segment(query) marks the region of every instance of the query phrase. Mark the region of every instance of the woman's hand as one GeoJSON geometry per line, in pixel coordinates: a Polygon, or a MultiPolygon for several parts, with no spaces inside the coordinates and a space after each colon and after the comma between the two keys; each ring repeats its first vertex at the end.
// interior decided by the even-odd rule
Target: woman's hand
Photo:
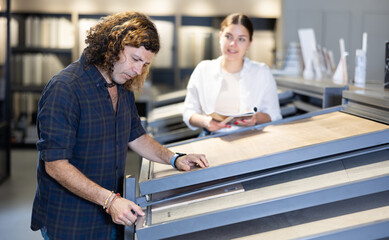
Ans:
{"type": "Polygon", "coordinates": [[[224,128],[230,128],[231,126],[231,124],[227,124],[214,120],[211,116],[198,114],[199,113],[194,113],[190,119],[190,124],[194,126],[205,128],[211,132],[224,128]]]}
{"type": "Polygon", "coordinates": [[[267,123],[265,122],[270,122],[271,120],[270,116],[266,113],[261,112],[257,112],[257,113],[251,116],[252,117],[248,117],[234,118],[236,119],[232,122],[236,125],[243,126],[252,126],[256,124],[267,123]]]}
{"type": "Polygon", "coordinates": [[[243,117],[235,118],[234,120],[234,124],[240,126],[252,126],[256,124],[256,114],[253,115],[249,117],[243,117]]]}
{"type": "Polygon", "coordinates": [[[211,118],[210,118],[206,128],[210,131],[212,132],[218,130],[222,128],[229,128],[232,126],[229,124],[222,123],[211,118]]]}

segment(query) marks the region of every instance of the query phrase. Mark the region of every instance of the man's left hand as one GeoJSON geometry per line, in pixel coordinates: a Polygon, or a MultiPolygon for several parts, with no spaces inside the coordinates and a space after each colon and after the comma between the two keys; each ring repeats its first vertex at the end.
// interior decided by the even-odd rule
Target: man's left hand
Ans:
{"type": "Polygon", "coordinates": [[[175,164],[178,170],[188,171],[191,169],[196,166],[203,168],[205,168],[209,166],[208,160],[207,160],[205,155],[203,154],[190,154],[177,158],[175,164]]]}

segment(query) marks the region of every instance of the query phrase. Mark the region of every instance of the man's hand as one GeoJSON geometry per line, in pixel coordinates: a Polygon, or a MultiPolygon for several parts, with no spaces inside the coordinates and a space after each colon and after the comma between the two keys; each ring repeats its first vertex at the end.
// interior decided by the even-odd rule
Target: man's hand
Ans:
{"type": "Polygon", "coordinates": [[[143,216],[145,215],[141,208],[136,204],[135,203],[124,198],[118,197],[118,198],[113,201],[115,202],[112,202],[109,210],[109,214],[110,214],[114,223],[124,225],[128,225],[130,226],[134,224],[137,220],[138,214],[139,216],[143,216]]]}
{"type": "Polygon", "coordinates": [[[205,168],[209,166],[209,164],[204,154],[189,154],[184,156],[183,156],[176,159],[175,166],[176,164],[177,169],[185,171],[188,171],[194,167],[199,166],[197,167],[205,168]]]}

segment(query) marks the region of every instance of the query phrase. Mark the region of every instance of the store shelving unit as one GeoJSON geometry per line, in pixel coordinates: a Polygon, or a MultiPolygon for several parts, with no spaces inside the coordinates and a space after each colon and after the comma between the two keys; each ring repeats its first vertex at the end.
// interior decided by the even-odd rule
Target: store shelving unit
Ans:
{"type": "Polygon", "coordinates": [[[46,84],[52,76],[66,66],[72,62],[72,51],[75,39],[72,19],[72,15],[67,13],[48,13],[26,12],[11,12],[11,18],[16,24],[10,35],[16,39],[11,39],[13,44],[10,48],[10,56],[11,64],[10,75],[12,106],[12,142],[13,146],[34,146],[38,137],[35,129],[37,105],[41,92],[46,84]]]}

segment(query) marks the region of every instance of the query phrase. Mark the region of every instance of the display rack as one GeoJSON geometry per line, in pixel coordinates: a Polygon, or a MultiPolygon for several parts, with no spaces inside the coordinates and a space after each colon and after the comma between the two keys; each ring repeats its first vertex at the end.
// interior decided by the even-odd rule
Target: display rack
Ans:
{"type": "MultiPolygon", "coordinates": [[[[149,113],[147,119],[147,130],[153,137],[157,141],[162,144],[166,144],[183,140],[197,137],[202,130],[201,128],[194,130],[189,129],[183,121],[182,113],[184,109],[184,102],[186,94],[186,89],[183,89],[158,96],[153,103],[153,108],[149,113]]],[[[293,92],[289,89],[284,91],[278,91],[278,98],[279,98],[281,114],[283,118],[297,114],[297,110],[296,107],[289,103],[293,100],[293,92]]]]}
{"type": "Polygon", "coordinates": [[[330,108],[328,107],[338,106],[342,104],[342,92],[348,89],[348,85],[342,85],[333,83],[330,79],[316,80],[308,80],[301,77],[295,76],[275,76],[276,81],[278,89],[288,90],[293,92],[293,98],[290,104],[293,104],[300,113],[305,113],[310,112],[317,111],[324,108],[330,108]]]}
{"type": "MultiPolygon", "coordinates": [[[[188,152],[193,150],[206,155],[211,165],[205,169],[196,169],[187,172],[179,171],[169,166],[143,160],[139,184],[140,195],[136,200],[139,205],[146,208],[146,216],[139,218],[135,230],[137,239],[157,239],[173,237],[180,239],[195,239],[210,238],[222,235],[245,237],[249,236],[255,239],[276,239],[284,237],[311,239],[325,239],[331,235],[349,239],[357,235],[363,238],[384,238],[389,236],[388,225],[389,167],[389,123],[387,115],[389,110],[386,91],[374,95],[364,92],[348,92],[343,95],[344,105],[305,114],[231,133],[216,135],[168,145],[173,152],[188,152]],[[242,190],[227,194],[234,189],[237,184],[242,190]],[[219,189],[223,193],[215,196],[214,192],[219,189]],[[363,105],[363,99],[367,99],[367,103],[363,105]]],[[[133,239],[134,235],[125,235],[126,239],[133,239]]]]}
{"type": "Polygon", "coordinates": [[[11,30],[11,38],[12,45],[10,49],[10,55],[11,65],[10,74],[12,106],[12,143],[14,147],[19,146],[34,146],[38,138],[35,125],[36,121],[37,104],[42,90],[52,76],[72,62],[72,51],[75,40],[71,14],[61,13],[12,12],[11,17],[15,24],[11,30]]]}

